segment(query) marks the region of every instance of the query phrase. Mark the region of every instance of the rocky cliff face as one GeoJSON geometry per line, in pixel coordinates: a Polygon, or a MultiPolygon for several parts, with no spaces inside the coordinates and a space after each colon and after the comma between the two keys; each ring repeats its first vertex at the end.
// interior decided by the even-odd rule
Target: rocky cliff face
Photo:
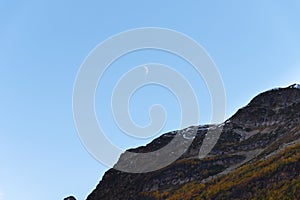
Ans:
{"type": "MultiPolygon", "coordinates": [[[[112,169],[106,172],[96,189],[88,196],[87,200],[124,199],[199,199],[246,198],[250,198],[255,197],[255,192],[252,191],[244,197],[242,193],[232,192],[232,188],[223,188],[220,191],[228,190],[227,193],[218,193],[218,188],[211,189],[226,177],[236,174],[242,169],[248,167],[254,170],[264,163],[270,162],[276,158],[280,161],[282,157],[281,154],[287,156],[283,152],[295,145],[293,148],[300,148],[297,144],[300,140],[300,85],[293,85],[287,88],[280,88],[268,91],[258,95],[248,105],[241,109],[233,116],[222,124],[201,126],[197,127],[197,133],[193,140],[192,144],[188,149],[177,161],[166,167],[157,171],[146,173],[135,174],[122,172],[112,169]],[[208,156],[203,159],[198,158],[199,149],[206,135],[210,129],[222,129],[221,135],[217,143],[208,156]],[[210,189],[216,191],[209,195],[203,192],[210,189]],[[187,194],[180,197],[185,191],[187,194]]],[[[167,133],[156,139],[146,146],[135,149],[128,150],[134,152],[151,152],[164,146],[174,138],[176,132],[167,133]]],[[[280,176],[285,170],[278,172],[277,176],[266,179],[262,178],[257,184],[261,184],[263,189],[268,186],[268,181],[280,176]]],[[[289,172],[289,176],[288,180],[296,179],[299,169],[293,172],[289,172]]],[[[185,140],[189,140],[192,138],[187,137],[188,129],[179,131],[185,140]]],[[[125,152],[121,157],[119,161],[121,164],[123,158],[128,159],[125,152]]],[[[298,157],[293,159],[296,167],[299,162],[298,157]]],[[[242,180],[244,175],[242,172],[238,179],[242,180]]],[[[267,173],[266,169],[261,173],[264,178],[263,172],[267,173]]],[[[270,191],[273,186],[270,182],[270,191]]],[[[300,181],[299,183],[295,185],[300,187],[300,181]]],[[[242,186],[239,190],[243,190],[242,186]]]]}

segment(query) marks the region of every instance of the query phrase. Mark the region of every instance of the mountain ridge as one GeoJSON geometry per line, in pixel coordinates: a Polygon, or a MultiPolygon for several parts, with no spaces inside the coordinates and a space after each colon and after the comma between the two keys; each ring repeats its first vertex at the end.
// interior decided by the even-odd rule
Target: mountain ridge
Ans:
{"type": "MultiPolygon", "coordinates": [[[[273,89],[262,93],[253,98],[248,105],[240,109],[231,117],[222,124],[212,125],[197,126],[197,132],[190,147],[187,150],[177,161],[166,167],[157,171],[141,174],[133,174],[122,172],[112,169],[107,171],[94,191],[88,196],[87,200],[118,199],[171,199],[176,197],[176,191],[179,191],[188,184],[194,184],[198,186],[202,184],[209,184],[208,188],[213,186],[212,180],[218,179],[218,180],[237,172],[239,169],[252,163],[257,163],[259,166],[260,161],[264,159],[269,160],[291,146],[298,144],[300,137],[300,84],[294,84],[288,87],[273,89]],[[203,159],[198,158],[199,149],[209,129],[222,129],[222,133],[217,143],[207,157],[203,159]]],[[[159,149],[169,143],[178,131],[174,131],[162,135],[145,146],[127,151],[140,153],[149,152],[159,149]]],[[[191,139],[186,136],[188,128],[179,131],[183,138],[187,140],[191,139]]],[[[125,152],[120,158],[117,164],[122,162],[122,159],[128,159],[125,152]]],[[[204,193],[199,191],[192,197],[196,199],[204,193]]],[[[206,196],[223,198],[214,193],[215,196],[206,196]]],[[[233,196],[237,195],[235,192],[233,196]]]]}

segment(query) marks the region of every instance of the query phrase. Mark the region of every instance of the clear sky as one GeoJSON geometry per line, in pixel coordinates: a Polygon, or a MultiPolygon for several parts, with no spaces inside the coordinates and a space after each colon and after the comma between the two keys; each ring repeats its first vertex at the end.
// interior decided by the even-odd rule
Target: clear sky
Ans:
{"type": "MultiPolygon", "coordinates": [[[[48,200],[61,199],[69,195],[75,195],[79,200],[84,199],[94,188],[107,168],[90,156],[82,145],[75,129],[72,112],[72,96],[74,80],[81,64],[90,51],[99,43],[111,36],[128,29],[153,26],[177,30],[193,38],[206,49],[218,67],[225,86],[227,97],[227,117],[231,116],[238,108],[243,106],[258,93],[277,86],[287,86],[300,80],[300,3],[296,0],[287,1],[267,0],[231,1],[202,1],[196,0],[177,3],[167,0],[138,1],[134,0],[120,1],[51,1],[2,1],[0,3],[0,112],[0,199],[11,200],[48,200]]],[[[96,99],[106,98],[104,102],[109,103],[107,98],[113,84],[125,70],[143,63],[156,62],[169,64],[186,75],[202,100],[201,123],[208,123],[210,115],[208,106],[209,98],[203,81],[197,79],[191,71],[186,70],[185,63],[171,55],[155,51],[145,51],[130,55],[112,66],[102,81],[108,81],[105,91],[98,88],[96,99]],[[127,68],[119,68],[125,63],[127,68]]],[[[133,119],[140,124],[147,124],[147,108],[154,103],[166,104],[166,109],[171,113],[164,131],[177,129],[178,112],[177,103],[169,92],[157,87],[150,86],[142,91],[136,93],[130,105],[133,119]],[[153,91],[157,91],[158,97],[153,96],[153,91]]],[[[105,119],[107,110],[103,113],[97,113],[99,120],[104,119],[106,132],[111,133],[110,138],[115,144],[123,148],[127,148],[144,144],[150,141],[123,139],[109,117],[105,119]]],[[[98,110],[110,107],[103,103],[96,106],[98,110]]]]}

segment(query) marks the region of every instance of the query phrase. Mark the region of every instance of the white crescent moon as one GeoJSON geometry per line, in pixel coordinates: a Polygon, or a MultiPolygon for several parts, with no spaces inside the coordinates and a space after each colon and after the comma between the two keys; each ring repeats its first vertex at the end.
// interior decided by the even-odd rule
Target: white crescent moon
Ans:
{"type": "Polygon", "coordinates": [[[148,75],[149,71],[149,68],[146,66],[144,66],[146,75],[148,75]]]}

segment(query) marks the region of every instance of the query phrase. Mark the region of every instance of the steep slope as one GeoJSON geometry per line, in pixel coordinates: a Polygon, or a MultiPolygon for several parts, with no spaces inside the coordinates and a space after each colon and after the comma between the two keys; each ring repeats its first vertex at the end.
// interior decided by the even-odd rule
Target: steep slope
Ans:
{"type": "Polygon", "coordinates": [[[142,193],[143,199],[163,199],[174,200],[181,199],[179,200],[198,199],[281,199],[300,199],[300,173],[299,169],[300,163],[300,144],[298,143],[286,148],[279,153],[269,158],[246,164],[228,175],[215,179],[213,179],[205,183],[190,182],[175,190],[162,193],[158,191],[148,192],[142,193]]]}
{"type": "MultiPolygon", "coordinates": [[[[253,197],[258,190],[262,191],[268,189],[272,190],[288,187],[282,185],[276,186],[275,182],[279,180],[292,181],[289,183],[296,186],[289,190],[299,189],[299,179],[297,169],[299,165],[299,145],[289,147],[300,139],[300,92],[299,85],[293,85],[287,88],[279,88],[265,92],[257,96],[245,107],[241,109],[232,117],[223,124],[219,125],[213,125],[199,126],[196,136],[188,150],[175,162],[164,168],[153,172],[138,174],[126,173],[111,169],[106,172],[96,189],[89,195],[88,200],[118,199],[189,199],[193,198],[206,199],[242,198],[246,199],[253,197]],[[203,159],[198,158],[199,149],[209,129],[222,129],[222,133],[217,143],[209,155],[203,159]],[[282,168],[278,168],[277,163],[285,163],[290,157],[293,161],[291,165],[286,165],[282,168]],[[260,177],[251,178],[251,172],[259,172],[260,177]],[[290,152],[295,151],[296,157],[291,156],[290,152]],[[269,174],[268,169],[278,169],[269,174]],[[228,180],[231,184],[224,184],[228,180]],[[215,191],[210,193],[203,191],[215,191]],[[245,180],[240,182],[234,180],[245,180]]],[[[134,152],[151,152],[164,146],[173,139],[176,132],[172,132],[163,135],[144,147],[128,150],[134,152]]],[[[125,152],[117,163],[121,163],[123,159],[128,159],[125,152]]],[[[188,129],[179,131],[183,136],[188,133],[188,129]]],[[[264,192],[263,195],[267,198],[268,194],[264,192]]],[[[275,194],[271,193],[269,197],[275,194]]]]}

